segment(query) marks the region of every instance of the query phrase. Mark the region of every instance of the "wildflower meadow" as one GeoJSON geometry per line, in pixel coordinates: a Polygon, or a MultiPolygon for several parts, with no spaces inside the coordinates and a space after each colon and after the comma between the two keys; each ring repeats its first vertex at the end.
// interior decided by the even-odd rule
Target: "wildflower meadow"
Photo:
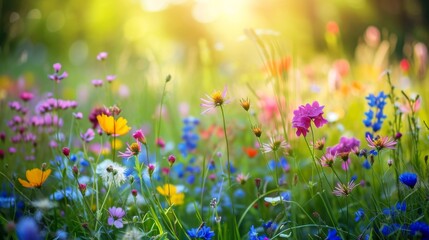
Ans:
{"type": "MultiPolygon", "coordinates": [[[[429,118],[428,31],[410,31],[406,37],[396,28],[383,25],[380,17],[374,24],[361,24],[352,31],[345,21],[327,13],[320,20],[319,38],[308,45],[313,32],[298,16],[288,16],[298,22],[284,22],[274,13],[270,27],[254,19],[247,24],[233,20],[254,16],[242,1],[221,1],[223,7],[208,5],[210,1],[148,1],[109,6],[96,0],[80,13],[76,4],[68,3],[64,6],[33,3],[28,7],[4,4],[0,44],[0,239],[217,239],[221,240],[242,239],[256,240],[285,239],[429,239],[429,118]],[[221,18],[230,21],[229,32],[223,30],[216,24],[221,18]],[[210,30],[219,31],[214,37],[201,37],[210,30]],[[231,13],[240,2],[241,10],[231,13]],[[186,10],[192,4],[194,11],[186,10]]],[[[331,9],[341,12],[347,3],[338,4],[331,9]]],[[[373,9],[356,3],[355,8],[373,9]]],[[[282,9],[287,7],[274,0],[282,9]]],[[[290,3],[296,7],[303,3],[290,3]]]]}

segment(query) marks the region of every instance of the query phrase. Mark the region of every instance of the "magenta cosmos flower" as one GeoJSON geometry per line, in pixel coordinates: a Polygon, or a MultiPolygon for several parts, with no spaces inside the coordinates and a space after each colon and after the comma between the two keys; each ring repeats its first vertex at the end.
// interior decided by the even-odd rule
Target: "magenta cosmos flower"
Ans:
{"type": "Polygon", "coordinates": [[[230,100],[227,100],[226,97],[227,92],[227,88],[226,85],[224,89],[222,92],[218,91],[213,92],[211,95],[206,94],[207,99],[201,98],[201,100],[202,102],[200,106],[204,108],[206,109],[201,113],[204,114],[212,111],[217,107],[219,107],[225,104],[229,103],[230,100]]]}
{"type": "Polygon", "coordinates": [[[125,215],[125,211],[122,208],[118,207],[112,207],[110,208],[109,209],[109,213],[110,215],[108,219],[108,225],[113,226],[114,226],[119,229],[119,228],[123,228],[123,224],[122,219],[125,215]]]}
{"type": "Polygon", "coordinates": [[[307,103],[306,105],[301,105],[298,109],[294,111],[294,116],[292,122],[294,128],[298,128],[297,129],[296,133],[298,137],[302,134],[305,137],[309,131],[310,125],[311,127],[311,122],[315,122],[314,123],[317,128],[321,127],[328,122],[327,120],[323,118],[323,111],[324,106],[320,106],[318,102],[314,101],[311,105],[307,103]]]}

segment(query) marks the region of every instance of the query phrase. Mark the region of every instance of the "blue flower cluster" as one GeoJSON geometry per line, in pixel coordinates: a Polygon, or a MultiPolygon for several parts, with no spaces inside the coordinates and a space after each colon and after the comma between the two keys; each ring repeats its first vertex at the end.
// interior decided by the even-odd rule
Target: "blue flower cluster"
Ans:
{"type": "Polygon", "coordinates": [[[183,126],[182,131],[182,141],[183,142],[179,143],[178,148],[181,153],[183,157],[187,157],[188,153],[196,149],[199,138],[199,136],[195,131],[200,122],[197,118],[193,117],[187,117],[183,119],[184,128],[183,126]]]}
{"type": "Polygon", "coordinates": [[[203,226],[199,228],[194,228],[186,231],[191,239],[212,240],[211,239],[215,236],[214,231],[213,231],[209,228],[211,227],[203,226]]]}
{"type": "MultiPolygon", "coordinates": [[[[386,105],[386,101],[387,95],[382,91],[380,92],[379,92],[378,96],[371,94],[366,97],[368,104],[370,108],[365,114],[366,118],[363,122],[366,127],[371,127],[373,132],[374,133],[381,129],[384,120],[387,116],[383,113],[384,106],[386,105]]],[[[373,137],[371,133],[367,132],[365,136],[369,135],[373,137]]]]}
{"type": "Polygon", "coordinates": [[[390,225],[383,225],[383,226],[380,231],[383,235],[387,237],[399,232],[400,231],[402,235],[414,237],[416,237],[411,239],[429,239],[429,226],[427,223],[420,221],[416,221],[418,222],[411,223],[409,226],[396,223],[394,223],[390,225]]]}
{"type": "Polygon", "coordinates": [[[259,235],[257,231],[254,227],[253,225],[252,225],[249,231],[248,236],[249,236],[249,240],[269,240],[269,238],[268,237],[264,235],[260,236],[259,235]]]}

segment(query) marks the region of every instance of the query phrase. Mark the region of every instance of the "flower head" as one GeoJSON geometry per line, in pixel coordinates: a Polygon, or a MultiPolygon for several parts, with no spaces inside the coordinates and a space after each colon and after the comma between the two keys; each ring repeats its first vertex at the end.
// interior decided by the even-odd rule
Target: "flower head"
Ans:
{"type": "Polygon", "coordinates": [[[353,189],[360,185],[361,184],[358,184],[354,183],[354,180],[352,180],[346,184],[338,183],[333,192],[334,195],[341,197],[341,196],[345,196],[346,197],[350,195],[353,189]]]}
{"type": "Polygon", "coordinates": [[[88,143],[94,139],[95,135],[95,133],[93,129],[92,128],[88,128],[86,132],[85,133],[81,133],[80,135],[82,140],[83,141],[87,143],[88,143]]]}
{"type": "Polygon", "coordinates": [[[108,53],[106,52],[100,52],[97,56],[97,60],[102,61],[106,59],[108,57],[108,53]]]}
{"type": "Polygon", "coordinates": [[[125,173],[126,168],[110,160],[105,160],[96,166],[96,173],[101,176],[101,177],[103,181],[106,186],[112,185],[116,185],[118,187],[122,185],[125,181],[126,180],[125,173]]]}
{"type": "Polygon", "coordinates": [[[415,173],[405,172],[406,173],[402,173],[399,177],[400,182],[406,185],[411,188],[413,189],[417,182],[417,175],[415,173]]]}
{"type": "Polygon", "coordinates": [[[311,122],[315,122],[314,123],[317,128],[321,127],[328,122],[327,120],[323,118],[323,111],[324,106],[319,106],[319,102],[315,101],[311,104],[313,105],[308,104],[299,106],[299,108],[298,109],[294,111],[294,116],[292,122],[293,127],[297,129],[296,133],[298,137],[302,134],[305,137],[309,131],[310,125],[311,127],[311,122]]]}
{"type": "Polygon", "coordinates": [[[341,137],[340,142],[336,145],[327,148],[327,153],[328,151],[331,155],[335,155],[342,158],[346,162],[349,158],[349,154],[355,152],[359,149],[360,143],[359,139],[353,138],[341,137]]]}
{"type": "Polygon", "coordinates": [[[262,152],[266,153],[271,152],[275,152],[280,149],[289,149],[290,147],[290,145],[281,137],[271,137],[270,142],[271,143],[263,143],[262,146],[262,152]]]}
{"type": "Polygon", "coordinates": [[[35,169],[27,170],[26,172],[26,176],[27,180],[24,180],[20,178],[18,178],[19,181],[22,185],[23,186],[27,188],[40,188],[42,185],[47,179],[51,173],[51,169],[44,170],[37,168],[33,168],[35,169]]]}
{"type": "Polygon", "coordinates": [[[334,163],[336,156],[331,154],[332,153],[327,152],[326,154],[322,156],[320,160],[320,164],[324,167],[332,167],[334,163]]]}
{"type": "Polygon", "coordinates": [[[207,240],[211,240],[215,235],[214,231],[211,230],[210,227],[204,226],[204,225],[198,228],[194,228],[186,231],[191,239],[198,239],[207,240]]]}
{"type": "Polygon", "coordinates": [[[219,107],[230,102],[230,101],[226,99],[227,89],[227,87],[226,86],[222,92],[218,91],[213,92],[211,95],[206,95],[207,99],[201,98],[202,103],[199,105],[204,108],[206,109],[201,113],[204,114],[212,111],[217,107],[219,107]]]}
{"type": "Polygon", "coordinates": [[[123,224],[122,219],[125,215],[125,211],[122,208],[118,207],[112,207],[110,208],[109,209],[109,213],[110,215],[108,219],[108,225],[113,226],[114,226],[119,229],[119,228],[123,228],[123,224]]]}
{"type": "Polygon", "coordinates": [[[104,114],[102,114],[97,116],[97,119],[100,126],[105,133],[109,135],[118,136],[123,135],[129,132],[131,128],[127,125],[127,120],[121,117],[119,117],[116,121],[113,116],[108,116],[104,114]]]}
{"type": "Polygon", "coordinates": [[[146,144],[146,139],[142,130],[140,129],[136,131],[135,131],[132,136],[133,136],[133,138],[137,141],[141,142],[142,144],[146,144]]]}
{"type": "Polygon", "coordinates": [[[165,184],[163,187],[159,186],[156,189],[160,194],[166,197],[169,203],[169,204],[180,205],[184,203],[184,193],[179,192],[176,186],[175,186],[171,184],[165,184]]]}
{"type": "Polygon", "coordinates": [[[56,63],[53,65],[54,71],[54,73],[48,76],[49,78],[57,83],[58,83],[62,80],[68,77],[68,73],[66,72],[61,73],[63,74],[59,74],[59,70],[60,71],[62,66],[61,65],[60,63],[56,63]]]}
{"type": "Polygon", "coordinates": [[[119,157],[126,158],[128,159],[134,156],[136,156],[140,153],[141,147],[140,149],[140,144],[137,142],[135,142],[130,145],[127,142],[127,147],[125,152],[119,152],[119,157]]]}
{"type": "Polygon", "coordinates": [[[245,111],[248,111],[250,107],[250,101],[247,97],[246,99],[241,99],[240,102],[241,105],[245,111]]]}
{"type": "Polygon", "coordinates": [[[372,139],[369,135],[366,138],[369,147],[377,150],[378,151],[379,151],[386,148],[387,149],[395,149],[397,142],[393,140],[389,137],[388,136],[380,137],[378,136],[372,139]]]}

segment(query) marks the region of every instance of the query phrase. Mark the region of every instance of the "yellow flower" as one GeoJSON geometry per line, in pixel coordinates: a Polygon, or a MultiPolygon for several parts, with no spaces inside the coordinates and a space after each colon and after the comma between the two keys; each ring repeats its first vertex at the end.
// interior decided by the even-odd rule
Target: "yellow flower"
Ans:
{"type": "Polygon", "coordinates": [[[28,170],[26,172],[26,176],[27,180],[24,180],[20,178],[18,178],[19,181],[22,185],[23,186],[27,188],[40,188],[42,185],[46,180],[51,173],[51,169],[48,169],[44,171],[40,170],[42,169],[35,168],[34,169],[28,170]]]}
{"type": "Polygon", "coordinates": [[[169,204],[180,205],[184,203],[184,193],[181,193],[177,192],[177,190],[176,186],[169,184],[165,184],[163,187],[159,186],[157,187],[157,191],[162,195],[166,197],[169,203],[169,204]]]}
{"type": "Polygon", "coordinates": [[[97,119],[100,126],[105,133],[109,135],[118,136],[123,135],[129,132],[131,128],[127,125],[127,120],[121,117],[119,117],[116,121],[113,116],[108,116],[104,114],[102,114],[97,116],[97,119]]]}

